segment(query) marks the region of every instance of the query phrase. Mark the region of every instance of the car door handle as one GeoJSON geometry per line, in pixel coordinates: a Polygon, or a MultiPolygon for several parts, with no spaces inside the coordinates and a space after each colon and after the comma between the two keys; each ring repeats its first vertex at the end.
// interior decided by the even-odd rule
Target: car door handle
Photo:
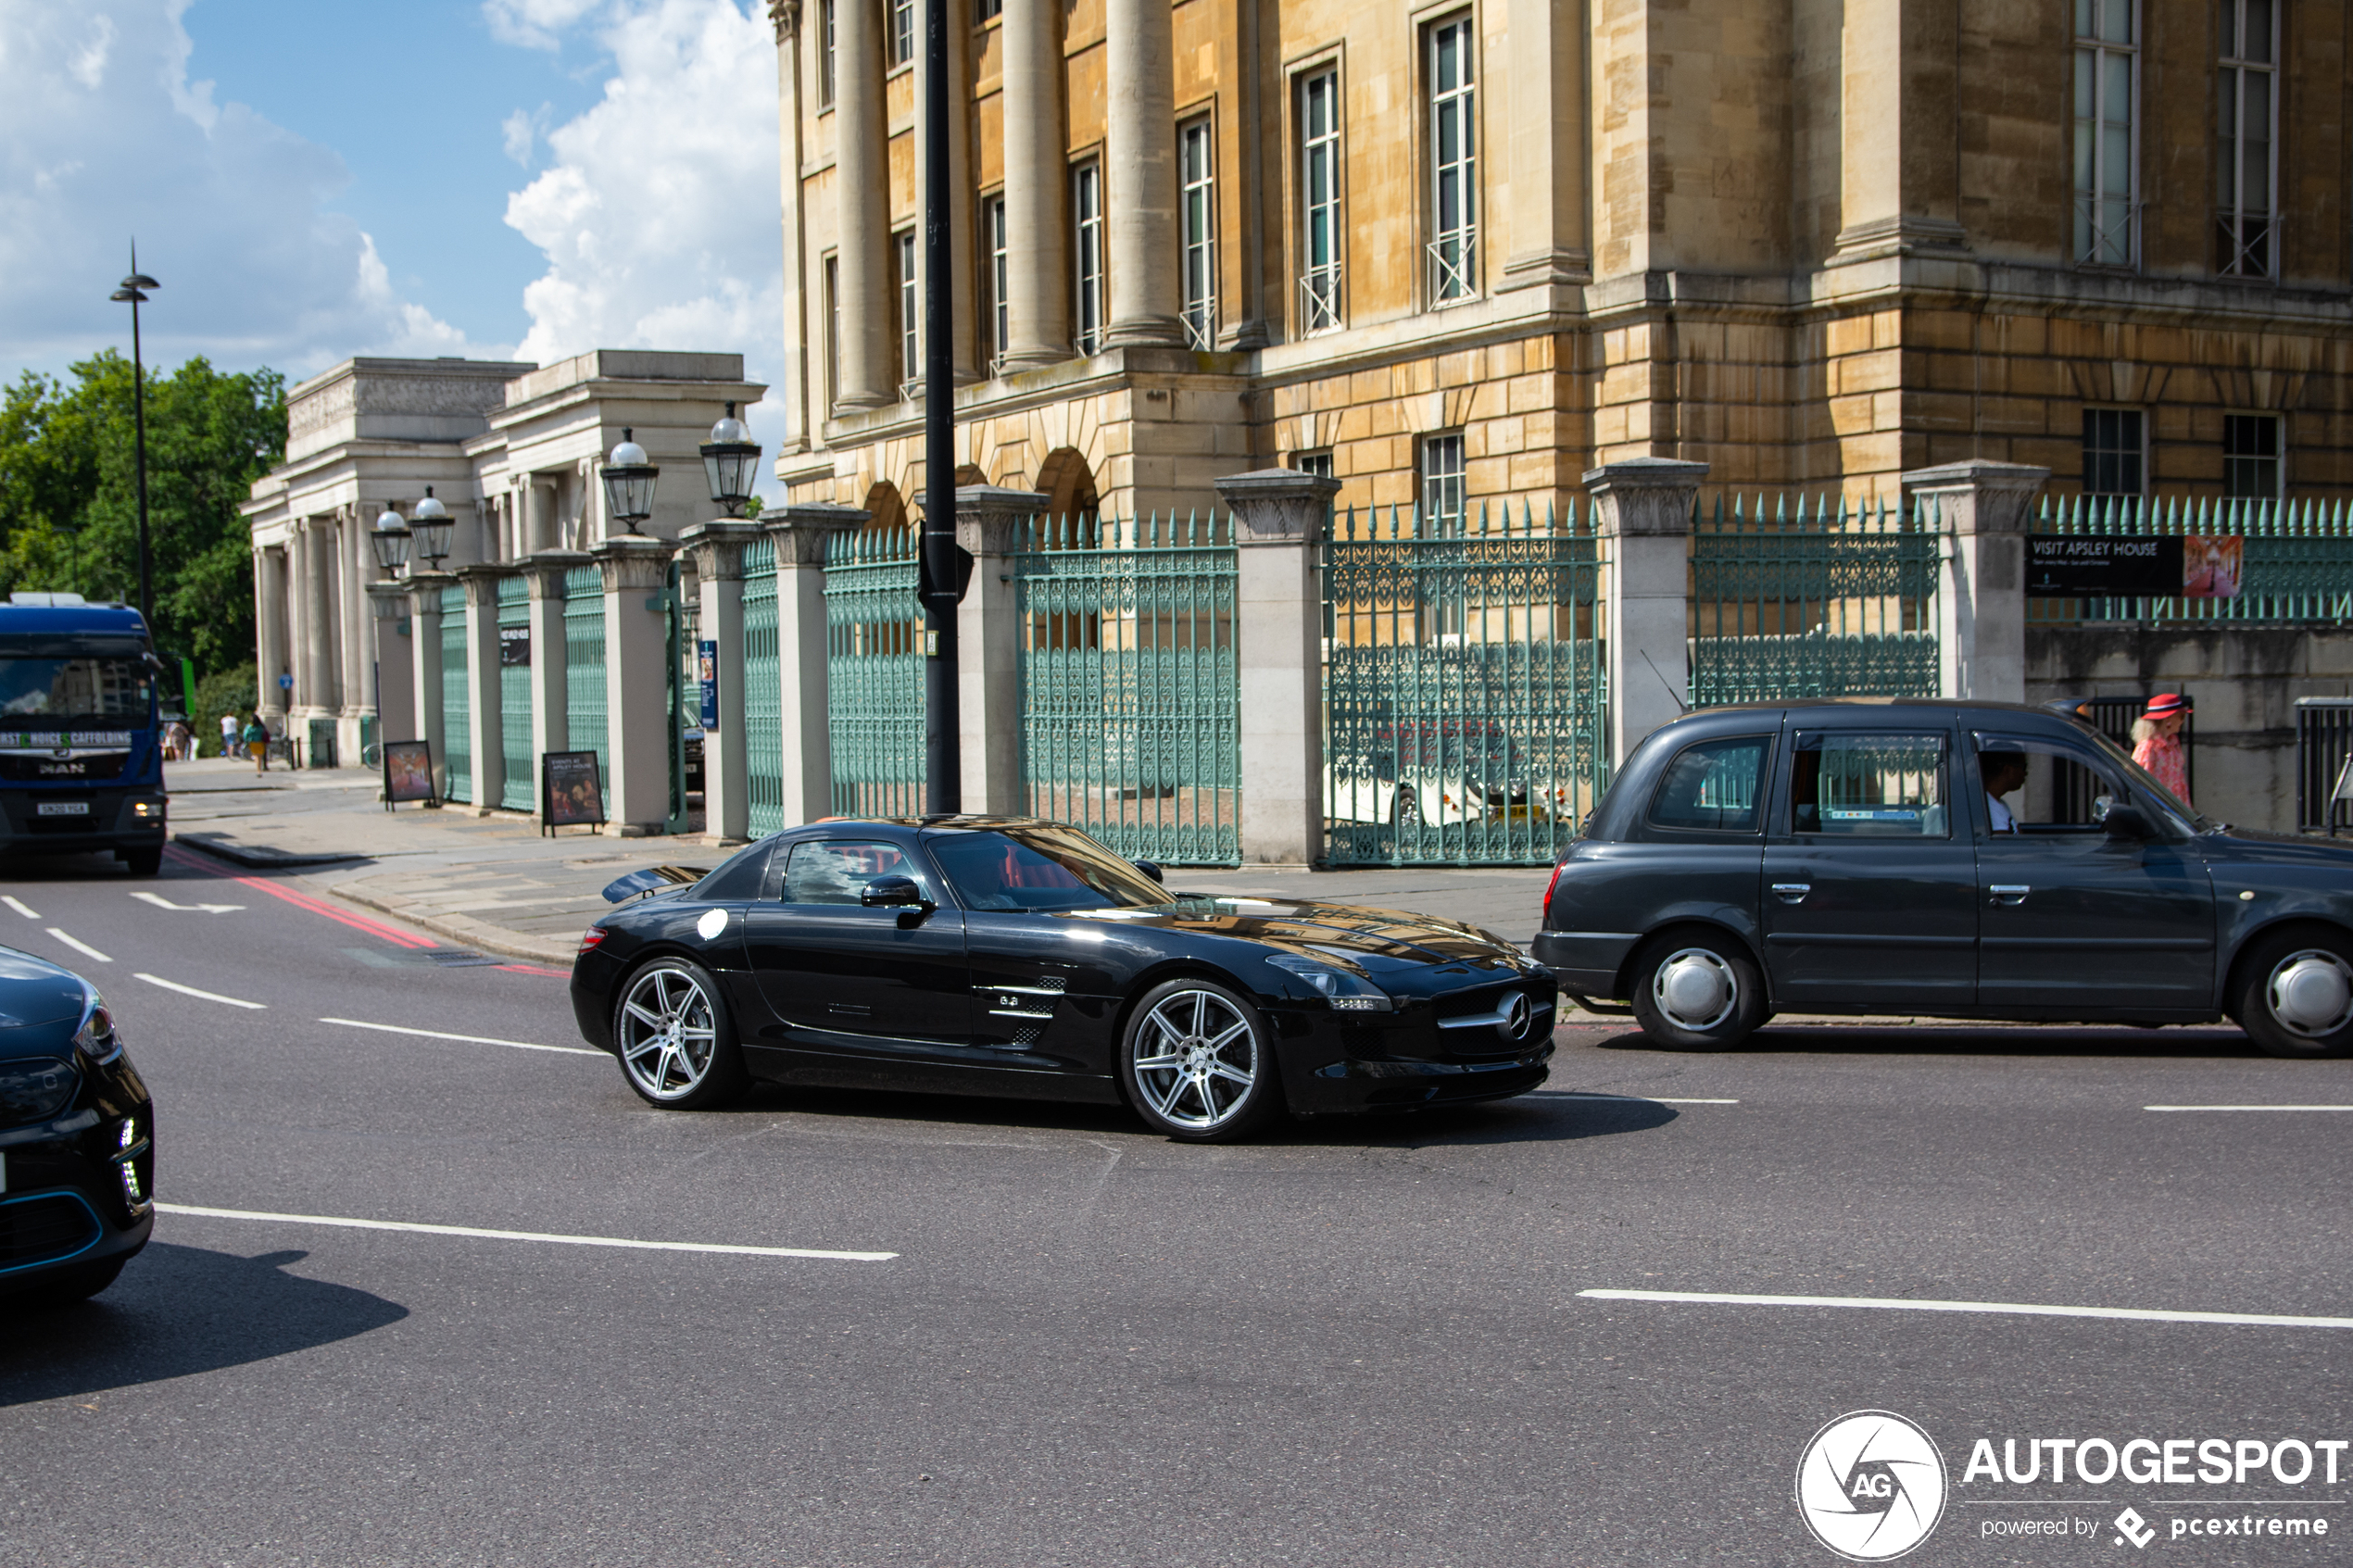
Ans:
{"type": "Polygon", "coordinates": [[[1782,883],[1771,884],[1771,891],[1782,899],[1785,903],[1793,904],[1801,903],[1811,890],[1811,883],[1782,883]]]}
{"type": "Polygon", "coordinates": [[[2022,903],[2031,891],[2031,886],[2026,884],[1993,884],[1988,888],[1992,902],[1999,905],[2015,906],[2022,903]]]}

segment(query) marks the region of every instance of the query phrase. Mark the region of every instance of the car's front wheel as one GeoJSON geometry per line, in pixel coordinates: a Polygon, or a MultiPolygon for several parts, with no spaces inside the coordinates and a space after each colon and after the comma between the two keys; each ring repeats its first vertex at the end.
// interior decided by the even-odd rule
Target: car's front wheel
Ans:
{"type": "Polygon", "coordinates": [[[1132,1010],[1122,1044],[1120,1073],[1130,1102],[1148,1123],[1170,1136],[1185,1141],[1221,1142],[1240,1138],[1261,1126],[1280,1109],[1281,1098],[1271,1032],[1260,1011],[1230,989],[1212,982],[1189,978],[1166,983],[1147,993],[1132,1010]]]}
{"type": "Polygon", "coordinates": [[[2353,940],[2339,933],[2308,930],[2285,932],[2259,941],[2242,962],[2233,1014],[2252,1040],[2268,1054],[2281,1058],[2329,1059],[2353,1056],[2353,940]]]}
{"type": "Polygon", "coordinates": [[[632,1088],[649,1103],[668,1109],[700,1110],[721,1106],[738,1097],[749,1081],[733,1026],[715,977],[700,966],[679,957],[656,960],[629,977],[615,1010],[614,1035],[623,1070],[632,1088]]]}
{"type": "Polygon", "coordinates": [[[1762,974],[1739,943],[1708,933],[1669,933],[1642,948],[1634,966],[1632,1006],[1636,1020],[1653,1042],[1671,1049],[1707,1050],[1730,1048],[1755,1032],[1768,1016],[1762,974]]]}

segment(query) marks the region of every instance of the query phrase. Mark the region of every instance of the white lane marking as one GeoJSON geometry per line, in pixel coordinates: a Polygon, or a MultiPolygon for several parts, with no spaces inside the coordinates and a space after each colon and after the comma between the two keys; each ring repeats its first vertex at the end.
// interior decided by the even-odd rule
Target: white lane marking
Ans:
{"type": "Polygon", "coordinates": [[[200,903],[194,905],[180,905],[157,894],[147,891],[134,891],[129,896],[161,909],[184,912],[201,912],[215,913],[240,910],[246,907],[239,904],[222,904],[200,903]]]}
{"type": "Polygon", "coordinates": [[[140,971],[135,977],[157,986],[202,999],[243,1009],[257,1010],[266,1010],[266,1004],[216,994],[166,979],[140,971]]]}
{"type": "Polygon", "coordinates": [[[9,908],[26,918],[37,920],[41,918],[37,913],[13,896],[0,896],[0,902],[4,902],[9,908]]]}
{"type": "Polygon", "coordinates": [[[2344,1318],[1920,1299],[1762,1295],[1641,1290],[1589,1289],[1577,1292],[1581,1297],[1601,1299],[1681,1303],[1893,1310],[2269,1326],[2353,1328],[2353,1318],[2344,1318]]]}
{"type": "Polygon", "coordinates": [[[865,1261],[891,1261],[900,1254],[884,1251],[858,1251],[661,1241],[513,1231],[464,1226],[246,1210],[202,1206],[157,1203],[157,1210],[192,1216],[261,1221],[479,1238],[640,1249],[865,1261]]]}
{"type": "Polygon", "coordinates": [[[110,957],[57,927],[48,927],[47,934],[94,960],[109,962],[115,961],[110,957]]]}
{"type": "Polygon", "coordinates": [[[467,1035],[447,1033],[344,1018],[323,1017],[318,1021],[326,1023],[445,1040],[468,1043],[478,1043],[532,1050],[607,1057],[609,1053],[590,1048],[551,1046],[467,1035]]]}
{"type": "Polygon", "coordinates": [[[2264,1111],[2339,1112],[2353,1111],[2353,1104],[2246,1104],[2243,1105],[2149,1105],[2143,1108],[2145,1112],[2264,1111]]]}
{"type": "Polygon", "coordinates": [[[1556,1098],[1574,1098],[1637,1103],[1706,1105],[1735,1105],[1743,1102],[1736,1098],[1678,1098],[1660,1097],[1620,1095],[1593,1091],[1538,1090],[1537,1095],[1556,1098]]]}

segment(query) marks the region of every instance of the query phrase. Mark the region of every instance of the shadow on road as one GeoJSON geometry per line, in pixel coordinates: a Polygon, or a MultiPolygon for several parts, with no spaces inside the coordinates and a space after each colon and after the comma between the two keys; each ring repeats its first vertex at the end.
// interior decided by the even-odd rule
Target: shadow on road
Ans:
{"type": "MultiPolygon", "coordinates": [[[[2262,1055],[2241,1031],[2232,1026],[2185,1026],[2154,1029],[2110,1025],[2048,1025],[2031,1027],[1981,1027],[1960,1022],[1896,1025],[1768,1025],[1738,1047],[1716,1056],[1750,1057],[1783,1054],[2011,1057],[2050,1059],[2257,1059],[2262,1055]]],[[[1608,1024],[1578,1030],[1578,1047],[1681,1059],[1694,1054],[1663,1049],[1636,1029],[1603,1034],[1608,1024]]]]}
{"type": "Polygon", "coordinates": [[[44,1311],[20,1311],[0,1305],[6,1343],[0,1350],[0,1407],[132,1386],[255,1362],[365,1334],[407,1317],[409,1309],[362,1290],[288,1273],[284,1266],[308,1256],[302,1250],[279,1251],[250,1258],[204,1248],[150,1242],[111,1288],[87,1302],[44,1311]]]}

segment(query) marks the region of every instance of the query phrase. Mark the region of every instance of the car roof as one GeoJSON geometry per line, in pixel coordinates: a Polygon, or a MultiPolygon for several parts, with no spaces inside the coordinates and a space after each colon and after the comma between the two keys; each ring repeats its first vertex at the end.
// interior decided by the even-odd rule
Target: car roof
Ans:
{"type": "Polygon", "coordinates": [[[1717,706],[1692,709],[1676,721],[1718,714],[1765,711],[1849,712],[1860,715],[1878,713],[1893,708],[2005,713],[2055,718],[2061,717],[2045,708],[2030,704],[1934,697],[1884,696],[1802,697],[1798,698],[1717,706]]]}

